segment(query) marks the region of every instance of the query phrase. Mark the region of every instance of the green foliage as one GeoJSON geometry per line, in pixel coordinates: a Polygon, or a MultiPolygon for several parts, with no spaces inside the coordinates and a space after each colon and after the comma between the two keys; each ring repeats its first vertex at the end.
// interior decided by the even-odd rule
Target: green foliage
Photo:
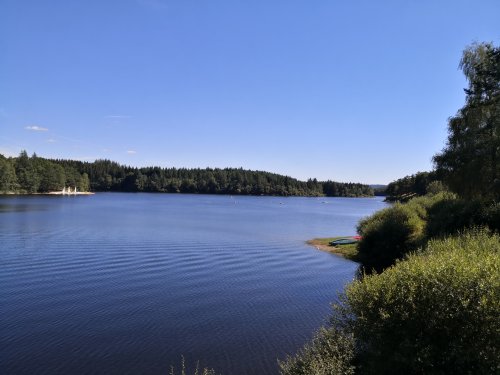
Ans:
{"type": "Polygon", "coordinates": [[[355,368],[353,364],[354,354],[354,340],[352,334],[347,334],[333,327],[327,329],[323,328],[319,331],[311,343],[306,345],[297,355],[288,358],[284,361],[279,363],[282,375],[329,375],[334,374],[351,375],[355,373],[355,368]]]}
{"type": "Polygon", "coordinates": [[[57,164],[51,162],[45,159],[37,158],[35,162],[37,175],[39,176],[40,182],[38,189],[39,192],[60,191],[65,185],[66,178],[64,168],[57,164]]]}
{"type": "Polygon", "coordinates": [[[500,308],[500,236],[484,230],[475,230],[453,237],[430,241],[425,249],[411,254],[380,274],[367,275],[349,285],[337,304],[333,305],[334,312],[330,321],[330,327],[322,329],[314,340],[295,356],[281,363],[282,375],[333,374],[491,374],[500,371],[500,318],[498,314],[500,308]]]}
{"type": "MultiPolygon", "coordinates": [[[[363,238],[358,245],[359,256],[366,265],[381,270],[395,263],[380,274],[365,275],[347,287],[340,303],[335,304],[330,330],[335,333],[333,340],[341,347],[343,338],[350,337],[354,339],[354,355],[345,363],[355,366],[355,374],[500,374],[500,203],[500,165],[499,161],[500,139],[500,49],[490,44],[478,44],[466,49],[460,65],[469,83],[465,106],[449,122],[449,136],[446,148],[435,157],[436,173],[421,173],[398,180],[388,185],[387,192],[393,199],[409,201],[383,210],[360,222],[358,229],[363,238]],[[459,230],[482,225],[490,229],[477,229],[458,235],[459,230]],[[441,180],[460,197],[448,193],[441,180]],[[417,249],[426,246],[423,252],[417,249]],[[410,199],[425,194],[429,195],[410,199]]],[[[336,365],[337,357],[322,349],[324,342],[316,340],[295,357],[288,360],[285,375],[315,373],[313,364],[319,363],[321,368],[327,368],[329,361],[336,365]]]]}
{"type": "Polygon", "coordinates": [[[31,159],[24,150],[15,161],[15,171],[19,185],[21,191],[29,193],[37,193],[40,185],[40,177],[37,170],[36,165],[36,154],[31,159]]]}
{"type": "Polygon", "coordinates": [[[80,173],[75,166],[73,162],[69,163],[56,160],[51,160],[39,157],[34,153],[30,158],[26,152],[23,150],[17,158],[6,158],[0,154],[0,192],[7,193],[43,193],[53,191],[59,191],[66,187],[75,187],[80,191],[89,191],[90,187],[90,182],[88,173],[84,172],[80,173]]]}
{"type": "Polygon", "coordinates": [[[299,196],[373,196],[373,191],[369,186],[357,183],[342,183],[330,181],[322,182],[312,179],[305,182],[286,176],[260,171],[252,171],[232,168],[220,169],[207,169],[161,168],[157,167],[135,168],[120,165],[108,160],[100,160],[90,163],[68,160],[52,160],[35,157],[30,158],[24,151],[19,157],[14,159],[17,177],[22,191],[32,193],[59,190],[64,186],[76,187],[81,191],[117,191],[140,192],[194,193],[213,194],[299,196]]]}
{"type": "Polygon", "coordinates": [[[11,160],[4,157],[4,156],[0,155],[0,192],[10,192],[14,191],[18,189],[17,177],[16,175],[14,166],[11,160]]]}
{"type": "Polygon", "coordinates": [[[496,202],[484,207],[481,213],[481,223],[489,227],[493,231],[500,234],[500,202],[496,202]]]}
{"type": "Polygon", "coordinates": [[[380,272],[405,255],[423,245],[428,239],[455,234],[468,228],[483,226],[500,233],[500,204],[476,200],[461,200],[451,193],[439,193],[437,194],[414,198],[404,204],[398,203],[363,220],[358,225],[358,232],[362,235],[362,239],[358,244],[358,258],[368,271],[372,268],[380,272]]]}
{"type": "Polygon", "coordinates": [[[327,181],[325,182],[321,182],[322,188],[323,193],[327,196],[334,196],[351,197],[366,196],[370,196],[374,195],[374,189],[373,189],[367,185],[356,183],[342,183],[331,181],[327,181]]]}
{"type": "Polygon", "coordinates": [[[77,188],[81,191],[89,191],[90,187],[90,183],[89,179],[88,174],[84,172],[80,177],[78,182],[77,184],[77,188]]]}
{"type": "Polygon", "coordinates": [[[334,326],[341,326],[356,337],[357,359],[360,374],[406,373],[411,374],[492,374],[499,370],[499,360],[500,324],[498,312],[500,308],[500,237],[482,230],[444,239],[431,241],[422,255],[412,254],[404,261],[378,275],[366,276],[348,286],[344,298],[344,305],[336,307],[338,315],[331,319],[334,326]]]}
{"type": "Polygon", "coordinates": [[[430,182],[429,183],[426,188],[427,194],[430,195],[435,195],[441,193],[448,191],[447,190],[446,186],[442,183],[442,181],[435,180],[430,182]]]}
{"type": "Polygon", "coordinates": [[[500,232],[500,203],[489,203],[478,200],[464,200],[449,196],[445,198],[437,201],[428,209],[428,215],[426,229],[426,236],[430,238],[455,234],[467,228],[482,226],[488,227],[492,231],[500,232]]]}
{"type": "Polygon", "coordinates": [[[468,201],[457,199],[444,199],[444,200],[437,202],[429,209],[427,226],[426,231],[427,236],[431,238],[446,235],[455,234],[464,229],[479,224],[479,216],[482,206],[479,201],[468,201]]]}
{"type": "Polygon", "coordinates": [[[396,260],[401,258],[406,254],[422,245],[425,239],[425,227],[428,207],[441,198],[441,194],[434,197],[422,197],[416,198],[405,204],[397,203],[393,206],[377,212],[373,215],[360,221],[357,229],[362,238],[358,245],[358,252],[363,264],[368,270],[372,268],[379,271],[393,264],[396,260]]]}
{"type": "Polygon", "coordinates": [[[442,183],[437,180],[437,175],[433,172],[419,172],[413,175],[406,176],[390,183],[388,185],[385,192],[387,196],[387,201],[397,201],[404,202],[414,197],[426,195],[428,192],[437,193],[446,190],[442,183]]]}
{"type": "Polygon", "coordinates": [[[442,152],[434,157],[437,173],[443,177],[450,188],[464,198],[490,198],[498,201],[500,197],[500,70],[500,48],[488,43],[472,45],[464,51],[460,65],[469,83],[466,93],[466,104],[449,120],[447,145],[442,152]]]}

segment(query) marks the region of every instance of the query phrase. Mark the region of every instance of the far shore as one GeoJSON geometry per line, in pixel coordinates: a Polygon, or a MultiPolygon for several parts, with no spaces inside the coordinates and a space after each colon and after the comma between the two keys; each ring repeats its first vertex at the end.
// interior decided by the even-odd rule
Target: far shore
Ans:
{"type": "Polygon", "coordinates": [[[43,193],[39,193],[37,194],[46,195],[66,195],[70,196],[75,195],[93,195],[96,193],[92,192],[76,192],[66,193],[68,192],[63,193],[62,191],[55,191],[51,192],[43,193]]]}
{"type": "Polygon", "coordinates": [[[317,238],[306,241],[307,244],[313,246],[318,250],[323,251],[343,257],[352,261],[358,262],[360,261],[358,252],[356,244],[350,244],[333,246],[329,244],[332,241],[344,238],[348,238],[352,236],[339,236],[341,237],[317,238]]]}
{"type": "Polygon", "coordinates": [[[61,191],[52,191],[52,192],[32,193],[9,192],[0,192],[0,195],[24,195],[22,196],[29,195],[59,195],[63,196],[86,195],[93,195],[96,193],[92,192],[80,192],[64,193],[61,191]]]}

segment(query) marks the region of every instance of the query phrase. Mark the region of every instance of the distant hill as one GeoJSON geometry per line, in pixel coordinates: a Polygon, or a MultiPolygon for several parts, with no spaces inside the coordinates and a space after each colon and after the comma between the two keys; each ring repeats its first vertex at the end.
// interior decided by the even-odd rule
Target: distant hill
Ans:
{"type": "Polygon", "coordinates": [[[296,196],[318,196],[349,197],[374,196],[374,191],[369,185],[358,183],[344,183],[332,181],[319,181],[312,179],[301,181],[291,177],[263,171],[245,170],[241,168],[209,168],[199,169],[149,167],[139,168],[125,166],[109,160],[97,160],[93,162],[41,158],[34,154],[30,158],[24,150],[17,158],[6,158],[0,154],[0,170],[4,169],[9,172],[0,174],[0,192],[37,193],[60,190],[64,187],[76,187],[80,191],[154,192],[247,195],[296,196]]]}

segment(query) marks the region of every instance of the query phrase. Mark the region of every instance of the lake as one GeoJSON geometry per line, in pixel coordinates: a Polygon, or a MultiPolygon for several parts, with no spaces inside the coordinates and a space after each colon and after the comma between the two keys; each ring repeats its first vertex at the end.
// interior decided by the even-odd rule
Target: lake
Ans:
{"type": "Polygon", "coordinates": [[[168,374],[170,365],[178,366],[183,355],[190,367],[199,360],[201,366],[210,366],[223,375],[277,375],[277,359],[300,348],[329,317],[331,303],[346,284],[353,279],[357,264],[306,245],[305,241],[312,238],[354,234],[358,220],[386,206],[381,198],[300,198],[157,194],[98,193],[92,196],[21,196],[0,198],[0,321],[1,372],[7,374],[168,374]]]}

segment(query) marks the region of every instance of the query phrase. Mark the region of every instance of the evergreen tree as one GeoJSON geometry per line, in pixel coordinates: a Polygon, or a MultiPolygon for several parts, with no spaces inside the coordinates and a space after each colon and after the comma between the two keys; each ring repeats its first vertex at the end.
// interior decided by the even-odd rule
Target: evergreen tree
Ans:
{"type": "Polygon", "coordinates": [[[442,175],[451,189],[466,198],[473,198],[477,197],[494,199],[498,200],[500,196],[500,54],[500,48],[488,43],[473,44],[464,51],[460,66],[468,82],[468,87],[465,91],[466,95],[466,103],[449,122],[447,145],[442,152],[433,158],[438,172],[442,175]]]}
{"type": "Polygon", "coordinates": [[[290,177],[267,172],[244,170],[240,168],[210,169],[161,168],[157,167],[135,168],[124,166],[108,160],[98,160],[92,163],[69,160],[52,160],[41,158],[34,155],[30,159],[26,152],[22,152],[19,157],[14,159],[15,169],[22,191],[30,193],[59,190],[64,186],[76,188],[81,191],[110,191],[192,193],[246,195],[309,196],[373,196],[373,189],[366,185],[349,183],[341,183],[329,181],[325,182],[310,179],[306,182],[290,177]]]}
{"type": "Polygon", "coordinates": [[[77,185],[77,188],[81,191],[85,192],[89,191],[90,187],[90,183],[89,178],[87,173],[83,173],[81,176],[77,185]]]}
{"type": "Polygon", "coordinates": [[[26,151],[22,151],[19,156],[16,160],[15,166],[15,170],[19,185],[22,190],[28,193],[37,193],[40,183],[40,177],[35,166],[35,162],[31,159],[36,159],[36,154],[33,154],[33,158],[29,157],[26,151]]]}
{"type": "Polygon", "coordinates": [[[12,192],[17,191],[18,187],[17,179],[14,166],[9,159],[6,158],[2,155],[0,155],[0,192],[12,192]]]}
{"type": "Polygon", "coordinates": [[[40,183],[38,191],[42,192],[59,191],[64,187],[66,178],[65,175],[64,168],[60,165],[51,162],[47,160],[37,160],[37,170],[40,177],[40,183]]]}

